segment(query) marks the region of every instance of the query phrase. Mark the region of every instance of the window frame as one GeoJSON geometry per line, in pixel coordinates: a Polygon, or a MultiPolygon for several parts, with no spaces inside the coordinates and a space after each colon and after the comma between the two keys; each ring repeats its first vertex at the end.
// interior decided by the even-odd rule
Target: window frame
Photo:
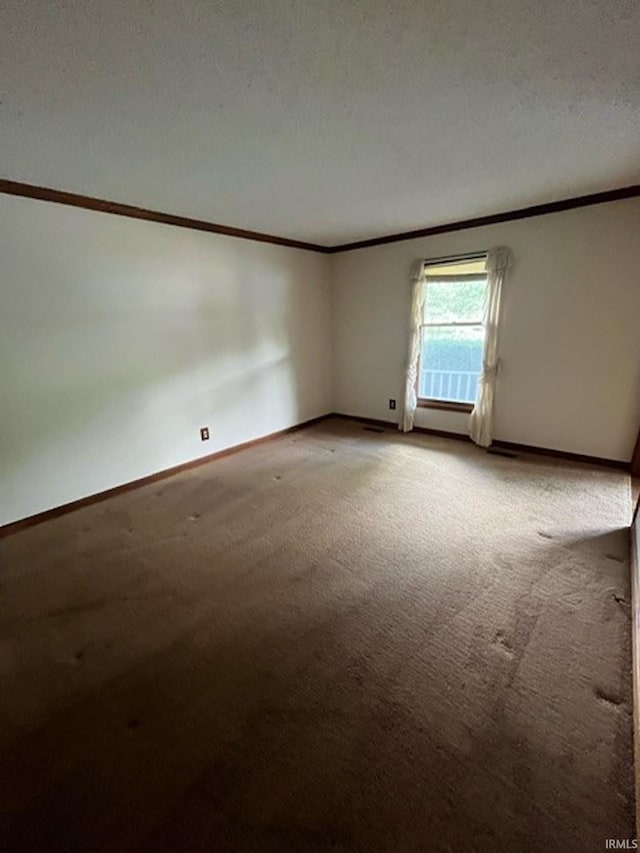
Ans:
{"type": "MultiPolygon", "coordinates": [[[[460,322],[429,324],[420,323],[420,342],[415,385],[417,408],[424,408],[470,414],[473,410],[475,403],[455,401],[420,396],[419,392],[420,376],[420,366],[422,354],[422,341],[423,329],[427,326],[449,327],[454,328],[458,326],[480,326],[484,331],[484,322],[460,322]]],[[[486,260],[487,253],[483,252],[470,255],[425,260],[423,264],[425,300],[428,275],[427,267],[453,266],[480,260],[486,260]]],[[[486,281],[486,272],[484,276],[486,281]]]]}

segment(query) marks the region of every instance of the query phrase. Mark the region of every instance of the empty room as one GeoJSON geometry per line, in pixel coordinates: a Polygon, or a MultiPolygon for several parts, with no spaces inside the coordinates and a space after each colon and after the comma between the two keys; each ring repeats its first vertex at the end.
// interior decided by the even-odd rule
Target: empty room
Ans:
{"type": "Polygon", "coordinates": [[[634,742],[640,700],[637,505],[640,478],[640,5],[624,0],[307,1],[8,0],[0,9],[0,844],[3,853],[247,853],[580,852],[637,848],[634,742]]]}

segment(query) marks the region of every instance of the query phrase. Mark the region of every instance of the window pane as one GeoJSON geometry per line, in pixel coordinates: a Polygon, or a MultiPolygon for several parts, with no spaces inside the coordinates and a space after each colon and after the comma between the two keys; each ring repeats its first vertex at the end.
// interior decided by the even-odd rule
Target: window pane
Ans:
{"type": "Polygon", "coordinates": [[[424,323],[469,322],[481,322],[483,314],[483,305],[486,286],[486,277],[467,281],[427,280],[425,294],[424,323]]]}
{"type": "Polygon", "coordinates": [[[418,384],[418,397],[423,398],[473,403],[475,399],[478,377],[481,370],[484,332],[482,326],[453,328],[424,327],[422,336],[418,384]]]}

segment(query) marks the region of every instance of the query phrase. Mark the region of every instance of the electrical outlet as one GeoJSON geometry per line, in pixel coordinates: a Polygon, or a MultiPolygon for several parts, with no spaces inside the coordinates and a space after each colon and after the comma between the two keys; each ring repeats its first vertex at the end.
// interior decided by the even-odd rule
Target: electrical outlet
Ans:
{"type": "Polygon", "coordinates": [[[209,432],[209,428],[208,427],[204,427],[200,429],[200,436],[202,441],[208,441],[210,437],[209,432]]]}
{"type": "Polygon", "coordinates": [[[390,398],[389,401],[389,409],[391,410],[395,410],[396,408],[396,400],[392,398],[390,398]]]}

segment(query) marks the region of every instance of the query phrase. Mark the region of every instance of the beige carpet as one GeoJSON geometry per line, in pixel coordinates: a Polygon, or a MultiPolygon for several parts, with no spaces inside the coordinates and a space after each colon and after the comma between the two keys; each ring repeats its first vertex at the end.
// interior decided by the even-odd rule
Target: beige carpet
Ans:
{"type": "Polygon", "coordinates": [[[3,851],[208,851],[402,851],[602,851],[607,838],[632,838],[633,818],[628,560],[629,483],[622,473],[531,457],[509,460],[451,440],[368,432],[356,423],[332,420],[0,540],[0,665],[3,671],[0,704],[0,846],[3,851]]]}

